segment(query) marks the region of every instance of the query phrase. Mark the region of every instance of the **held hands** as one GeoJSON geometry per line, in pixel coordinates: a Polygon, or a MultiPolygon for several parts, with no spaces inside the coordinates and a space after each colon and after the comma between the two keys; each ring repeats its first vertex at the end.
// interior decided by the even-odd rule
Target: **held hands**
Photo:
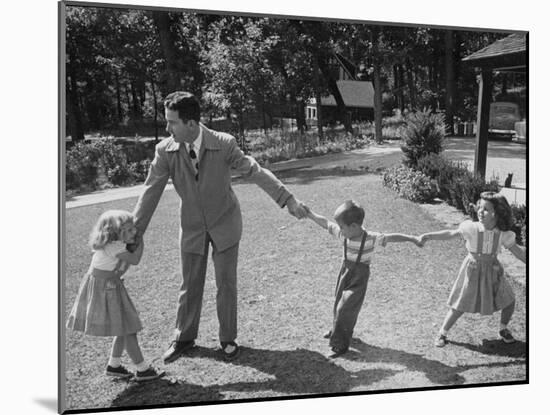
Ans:
{"type": "Polygon", "coordinates": [[[417,237],[413,237],[413,241],[417,247],[423,247],[425,242],[422,238],[422,236],[415,236],[417,237]]]}
{"type": "Polygon", "coordinates": [[[296,200],[292,195],[288,200],[287,203],[287,208],[290,214],[294,216],[298,219],[302,219],[307,217],[309,212],[309,208],[301,202],[296,200]]]}
{"type": "Polygon", "coordinates": [[[417,238],[419,242],[420,243],[416,245],[422,248],[425,244],[429,239],[427,235],[428,234],[423,234],[417,237],[417,238]]]}
{"type": "Polygon", "coordinates": [[[136,251],[139,246],[139,245],[143,244],[143,234],[142,236],[139,232],[137,233],[136,234],[135,239],[133,243],[129,244],[126,245],[126,249],[130,252],[132,253],[136,251]]]}

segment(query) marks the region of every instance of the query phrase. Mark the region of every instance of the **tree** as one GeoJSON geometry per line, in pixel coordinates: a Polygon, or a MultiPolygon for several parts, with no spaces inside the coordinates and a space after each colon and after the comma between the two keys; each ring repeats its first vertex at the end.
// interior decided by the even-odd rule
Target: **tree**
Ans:
{"type": "Polygon", "coordinates": [[[261,103],[265,102],[265,95],[270,91],[274,76],[267,62],[266,54],[275,40],[263,37],[260,25],[257,19],[234,16],[228,16],[210,24],[210,33],[208,44],[203,52],[202,57],[208,85],[204,90],[205,100],[215,108],[222,113],[233,112],[236,116],[240,138],[244,140],[245,123],[244,119],[245,113],[255,111],[261,103]],[[228,26],[232,28],[230,36],[227,31],[228,26]]]}
{"type": "Polygon", "coordinates": [[[182,85],[180,77],[180,69],[178,66],[175,34],[171,31],[172,20],[169,13],[164,11],[156,10],[152,12],[152,17],[156,27],[166,66],[164,73],[161,77],[161,89],[164,95],[177,90],[180,90],[182,85]]]}

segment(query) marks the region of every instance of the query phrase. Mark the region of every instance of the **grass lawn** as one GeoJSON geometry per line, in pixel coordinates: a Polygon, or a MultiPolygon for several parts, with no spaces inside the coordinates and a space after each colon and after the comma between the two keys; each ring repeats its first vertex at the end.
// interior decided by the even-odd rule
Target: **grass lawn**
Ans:
{"type": "MultiPolygon", "coordinates": [[[[446,300],[465,252],[462,242],[429,243],[422,250],[411,244],[390,244],[374,258],[365,302],[356,326],[351,352],[333,361],[325,357],[328,347],[322,335],[331,325],[332,299],[342,254],[341,245],[309,220],[297,221],[253,184],[238,180],[234,185],[243,212],[244,232],[240,247],[239,276],[239,335],[237,339],[243,350],[239,359],[229,363],[220,360],[214,348],[218,345],[213,266],[209,263],[197,349],[170,365],[163,365],[160,357],[171,341],[180,277],[178,238],[179,199],[174,191],[166,191],[145,234],[145,252],[141,264],[130,269],[125,277],[125,284],[139,311],[145,327],[139,336],[145,356],[167,371],[167,378],[141,385],[107,379],[103,374],[110,348],[110,339],[87,337],[75,332],[67,332],[66,341],[67,404],[69,409],[165,404],[302,395],[488,383],[526,380],[525,287],[513,282],[518,306],[510,326],[520,341],[513,345],[504,345],[497,340],[498,316],[465,315],[454,327],[450,336],[452,343],[441,349],[431,346],[447,309],[446,300]]],[[[417,234],[446,227],[421,206],[400,198],[382,186],[380,175],[329,169],[285,172],[279,175],[294,193],[317,212],[329,216],[342,201],[353,198],[365,207],[367,229],[417,234]]],[[[87,234],[101,211],[112,208],[133,209],[136,198],[66,210],[66,317],[75,297],[81,277],[89,267],[90,253],[86,246],[87,234]]],[[[126,356],[123,363],[131,365],[126,356]]]]}

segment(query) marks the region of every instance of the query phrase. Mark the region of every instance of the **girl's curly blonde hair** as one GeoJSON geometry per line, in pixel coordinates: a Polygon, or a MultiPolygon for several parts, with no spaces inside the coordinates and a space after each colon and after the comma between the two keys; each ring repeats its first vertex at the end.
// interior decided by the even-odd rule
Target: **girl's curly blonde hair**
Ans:
{"type": "Polygon", "coordinates": [[[102,249],[107,244],[114,241],[119,240],[120,228],[127,223],[134,223],[135,218],[132,213],[122,210],[108,210],[101,215],[90,233],[89,242],[90,247],[95,250],[102,249]]]}

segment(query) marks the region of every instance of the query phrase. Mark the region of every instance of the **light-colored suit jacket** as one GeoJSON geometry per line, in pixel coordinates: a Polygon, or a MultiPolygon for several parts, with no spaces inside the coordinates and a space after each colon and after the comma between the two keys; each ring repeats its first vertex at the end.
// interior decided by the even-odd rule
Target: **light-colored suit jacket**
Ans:
{"type": "Polygon", "coordinates": [[[180,210],[181,223],[180,246],[182,252],[201,254],[204,252],[206,233],[210,235],[218,251],[222,251],[236,244],[240,240],[242,232],[242,221],[239,203],[231,185],[232,170],[248,177],[266,192],[282,208],[292,195],[280,181],[268,170],[261,167],[254,158],[245,155],[238,146],[234,137],[228,134],[211,130],[200,124],[204,136],[199,157],[199,180],[195,181],[195,174],[188,152],[183,144],[176,143],[172,137],[164,139],[156,146],[155,153],[143,190],[134,210],[138,230],[144,234],[169,178],[171,178],[175,189],[181,199],[180,210]]]}

